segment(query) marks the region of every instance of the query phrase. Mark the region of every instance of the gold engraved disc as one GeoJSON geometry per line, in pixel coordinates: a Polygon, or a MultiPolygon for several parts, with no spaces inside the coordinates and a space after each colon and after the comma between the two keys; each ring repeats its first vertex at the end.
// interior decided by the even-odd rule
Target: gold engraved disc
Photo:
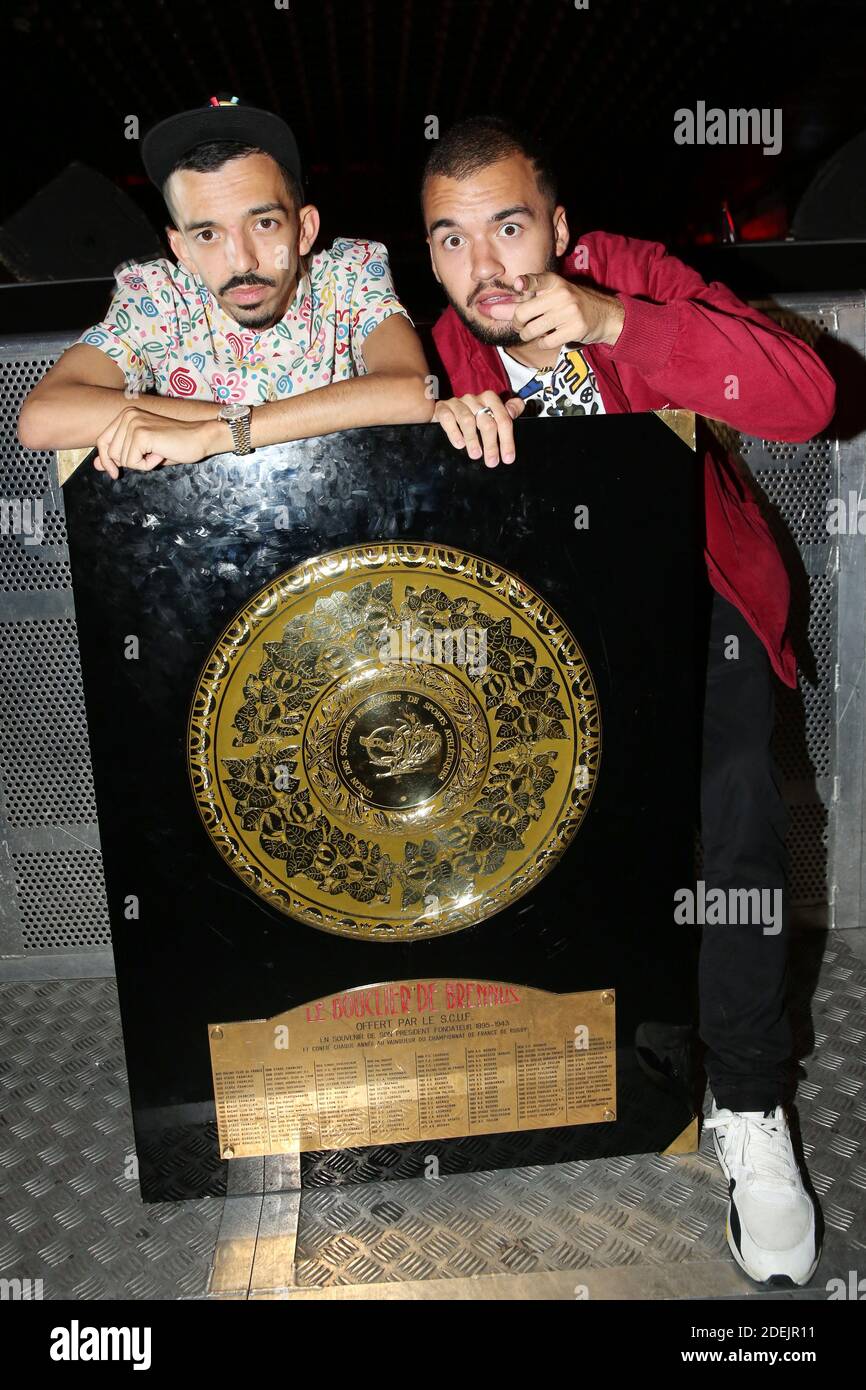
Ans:
{"type": "Polygon", "coordinates": [[[489,560],[436,546],[395,542],[349,548],[315,558],[282,575],[253,597],[220,637],[198,681],[189,718],[188,753],[193,792],[205,826],[218,849],[249,888],[286,915],[332,933],[373,941],[404,941],[450,933],[486,919],[528,891],[557,862],[581,823],[593,793],[600,757],[600,720],[596,691],[584,655],[558,615],[520,579],[489,560]]]}

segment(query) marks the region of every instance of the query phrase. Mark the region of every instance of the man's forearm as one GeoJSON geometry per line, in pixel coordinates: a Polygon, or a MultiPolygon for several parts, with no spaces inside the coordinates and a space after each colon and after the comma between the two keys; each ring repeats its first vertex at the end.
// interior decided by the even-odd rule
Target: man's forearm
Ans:
{"type": "MultiPolygon", "coordinates": [[[[412,372],[376,371],[363,376],[313,389],[282,401],[261,404],[252,411],[251,436],[253,447],[324,435],[351,428],[379,425],[430,422],[436,403],[426,392],[425,378],[412,372]]],[[[217,420],[208,434],[213,453],[228,452],[234,448],[228,424],[217,420]]]]}
{"type": "Polygon", "coordinates": [[[98,437],[124,409],[134,406],[166,418],[188,421],[216,419],[220,404],[210,401],[144,394],[135,397],[121,389],[100,386],[68,383],[56,386],[42,395],[37,390],[22,411],[19,430],[22,443],[30,449],[85,448],[93,445],[98,437]]]}
{"type": "MultiPolygon", "coordinates": [[[[333,383],[278,402],[261,404],[253,411],[252,442],[254,447],[370,425],[429,422],[436,402],[427,396],[425,379],[416,373],[378,371],[343,382],[333,383]]],[[[27,404],[19,422],[19,436],[26,449],[89,448],[122,411],[132,405],[168,420],[214,422],[208,436],[210,454],[230,451],[234,448],[228,424],[218,421],[219,402],[144,394],[137,397],[115,388],[67,383],[39,396],[37,392],[27,404]]]]}

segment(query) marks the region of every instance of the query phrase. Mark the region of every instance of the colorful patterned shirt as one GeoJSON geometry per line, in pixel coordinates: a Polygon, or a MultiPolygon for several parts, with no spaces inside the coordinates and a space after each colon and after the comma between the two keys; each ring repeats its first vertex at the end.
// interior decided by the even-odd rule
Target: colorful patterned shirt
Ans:
{"type": "Polygon", "coordinates": [[[81,335],[78,342],[99,348],[122,367],[130,393],[152,391],[159,395],[255,404],[278,399],[366,373],[362,349],[366,336],[393,313],[408,315],[395,294],[386,249],[381,243],[342,238],[308,260],[308,272],[300,277],[297,291],[282,320],[265,330],[246,330],[220,307],[199,277],[164,259],[129,264],[117,272],[117,289],[104,320],[81,335]]]}

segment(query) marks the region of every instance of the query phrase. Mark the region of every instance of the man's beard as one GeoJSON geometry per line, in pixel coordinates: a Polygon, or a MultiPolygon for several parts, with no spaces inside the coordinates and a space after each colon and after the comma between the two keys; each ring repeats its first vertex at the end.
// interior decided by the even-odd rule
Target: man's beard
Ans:
{"type": "MultiPolygon", "coordinates": [[[[263,312],[260,306],[252,306],[249,311],[244,310],[243,306],[231,304],[227,301],[224,306],[226,312],[241,328],[259,331],[275,326],[283,316],[283,312],[271,310],[263,312]]],[[[260,287],[267,289],[274,288],[274,282],[260,277],[252,276],[240,276],[232,279],[221,288],[221,298],[232,289],[260,287]]]]}
{"type": "Polygon", "coordinates": [[[230,315],[241,328],[259,331],[274,327],[284,315],[272,312],[264,316],[239,318],[236,311],[237,305],[234,309],[228,311],[230,315]]]}
{"type": "MultiPolygon", "coordinates": [[[[520,345],[523,341],[519,333],[513,329],[509,323],[503,321],[489,325],[470,319],[467,308],[457,303],[446,290],[446,294],[452,307],[466,327],[471,331],[474,337],[484,344],[505,349],[520,345]]],[[[473,295],[473,300],[489,290],[497,289],[509,292],[514,288],[497,279],[476,290],[473,295]]],[[[558,273],[560,262],[552,245],[542,272],[558,273]]]]}

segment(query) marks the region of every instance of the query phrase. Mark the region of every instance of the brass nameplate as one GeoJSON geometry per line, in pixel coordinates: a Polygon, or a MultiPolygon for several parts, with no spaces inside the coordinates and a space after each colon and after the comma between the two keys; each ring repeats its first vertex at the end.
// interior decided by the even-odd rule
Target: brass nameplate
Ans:
{"type": "Polygon", "coordinates": [[[208,1025],[221,1155],[230,1158],[399,1143],[611,1121],[616,1118],[615,998],[613,989],[560,994],[497,982],[439,978],[375,985],[326,996],[266,1020],[208,1025]]]}

